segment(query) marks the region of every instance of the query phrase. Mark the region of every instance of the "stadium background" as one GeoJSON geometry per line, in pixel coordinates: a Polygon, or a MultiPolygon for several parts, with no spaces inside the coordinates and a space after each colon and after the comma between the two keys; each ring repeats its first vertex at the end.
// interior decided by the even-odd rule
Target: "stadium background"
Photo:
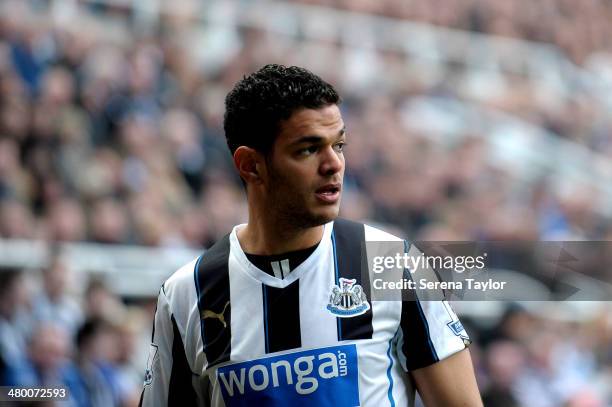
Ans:
{"type": "MultiPolygon", "coordinates": [[[[342,216],[377,223],[412,240],[612,240],[612,3],[604,0],[541,0],[537,1],[421,0],[256,1],[0,0],[0,268],[0,359],[3,383],[42,385],[69,381],[77,399],[90,405],[136,405],[141,389],[157,290],[166,276],[246,218],[245,197],[226,150],[222,126],[224,95],[241,76],[271,62],[305,66],[337,86],[345,101],[341,108],[350,134],[342,216]]],[[[612,307],[606,302],[518,303],[455,303],[473,339],[472,354],[486,406],[612,406],[612,307]]]]}

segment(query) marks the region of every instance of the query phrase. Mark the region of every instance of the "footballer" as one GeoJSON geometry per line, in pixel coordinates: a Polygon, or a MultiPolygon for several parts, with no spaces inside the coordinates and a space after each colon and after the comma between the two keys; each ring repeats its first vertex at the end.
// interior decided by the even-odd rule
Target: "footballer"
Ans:
{"type": "Polygon", "coordinates": [[[237,226],[196,259],[179,269],[163,284],[159,293],[141,406],[376,406],[413,406],[417,390],[426,406],[482,406],[467,345],[469,340],[456,315],[445,301],[373,301],[369,281],[362,281],[363,241],[403,241],[372,226],[338,218],[345,166],[344,149],[348,135],[339,107],[341,99],[332,86],[304,68],[268,65],[239,81],[227,96],[224,129],[235,167],[245,185],[248,202],[248,223],[237,226]]]}

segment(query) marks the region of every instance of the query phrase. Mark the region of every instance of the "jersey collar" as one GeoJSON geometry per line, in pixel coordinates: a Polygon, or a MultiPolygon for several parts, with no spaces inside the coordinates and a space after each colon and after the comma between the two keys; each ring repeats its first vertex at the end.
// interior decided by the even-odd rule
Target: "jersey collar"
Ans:
{"type": "Polygon", "coordinates": [[[241,265],[240,269],[244,271],[253,278],[269,286],[280,288],[286,287],[298,279],[306,270],[311,269],[321,255],[327,248],[331,241],[331,235],[333,228],[333,221],[324,225],[324,232],[321,240],[314,252],[297,267],[283,279],[279,279],[271,275],[260,269],[250,262],[243,250],[237,237],[237,231],[247,225],[241,224],[234,227],[229,237],[231,249],[230,252],[230,258],[233,257],[241,265]]]}

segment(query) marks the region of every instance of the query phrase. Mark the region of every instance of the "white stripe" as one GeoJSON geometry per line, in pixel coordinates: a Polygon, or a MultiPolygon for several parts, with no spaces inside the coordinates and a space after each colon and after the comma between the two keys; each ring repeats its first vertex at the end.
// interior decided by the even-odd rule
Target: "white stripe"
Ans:
{"type": "MultiPolygon", "coordinates": [[[[170,308],[175,318],[182,342],[185,344],[186,356],[194,372],[202,368],[205,363],[205,356],[203,352],[198,351],[202,346],[197,294],[194,282],[194,269],[197,259],[181,268],[168,279],[164,285],[166,297],[168,298],[170,308]],[[197,317],[193,318],[190,317],[194,312],[197,317]]],[[[172,330],[172,326],[168,329],[172,330]]]]}
{"type": "Polygon", "coordinates": [[[284,276],[289,274],[291,271],[288,259],[285,259],[280,262],[282,269],[283,275],[283,279],[284,277],[284,276]]]}
{"type": "MultiPolygon", "coordinates": [[[[303,348],[314,348],[333,345],[337,344],[337,326],[336,317],[327,308],[332,288],[335,283],[334,265],[332,251],[331,239],[328,235],[320,244],[320,251],[321,261],[317,261],[314,266],[301,276],[299,282],[301,343],[303,348]]],[[[295,269],[290,275],[294,275],[295,269]]]]}
{"type": "Polygon", "coordinates": [[[231,311],[231,360],[248,360],[260,358],[265,354],[263,319],[263,302],[262,285],[259,281],[244,277],[240,270],[240,264],[233,250],[231,250],[228,264],[229,272],[231,311]]]}
{"type": "Polygon", "coordinates": [[[279,279],[283,279],[284,277],[280,268],[279,262],[277,261],[272,261],[271,264],[273,271],[275,277],[279,279]]]}

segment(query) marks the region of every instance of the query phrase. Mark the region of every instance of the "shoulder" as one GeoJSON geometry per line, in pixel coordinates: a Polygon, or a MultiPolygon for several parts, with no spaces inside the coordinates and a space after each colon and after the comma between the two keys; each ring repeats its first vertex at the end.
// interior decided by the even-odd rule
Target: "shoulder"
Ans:
{"type": "Polygon", "coordinates": [[[220,265],[227,264],[227,260],[229,253],[229,234],[219,240],[200,255],[174,272],[163,284],[164,293],[167,295],[181,289],[186,286],[193,286],[195,275],[203,269],[210,269],[220,265]]]}
{"type": "Polygon", "coordinates": [[[219,268],[227,268],[229,253],[229,234],[222,238],[209,248],[202,254],[177,270],[163,283],[162,288],[163,293],[168,300],[171,306],[175,303],[187,301],[192,302],[197,296],[197,286],[202,283],[202,279],[209,280],[216,280],[219,268]]]}
{"type": "Polygon", "coordinates": [[[189,294],[191,290],[194,290],[194,274],[196,266],[201,256],[195,258],[175,271],[162,285],[162,291],[165,296],[170,302],[176,298],[185,298],[187,294],[189,294]]]}
{"type": "Polygon", "coordinates": [[[353,236],[354,237],[360,236],[364,241],[402,241],[403,239],[385,231],[376,226],[371,226],[373,225],[353,221],[341,218],[337,218],[334,222],[334,232],[353,236]]]}

